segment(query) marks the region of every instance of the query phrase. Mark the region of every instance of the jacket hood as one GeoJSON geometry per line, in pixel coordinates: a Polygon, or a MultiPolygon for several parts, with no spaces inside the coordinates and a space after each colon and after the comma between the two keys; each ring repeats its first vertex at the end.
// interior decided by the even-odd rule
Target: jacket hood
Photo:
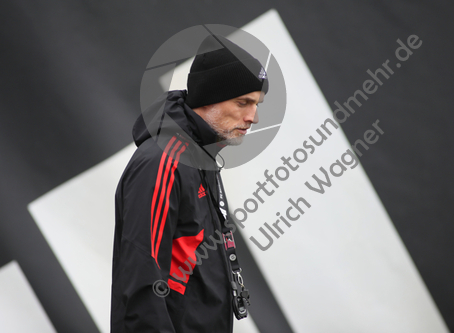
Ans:
{"type": "MultiPolygon", "coordinates": [[[[201,167],[211,169],[216,156],[225,145],[218,143],[218,135],[206,122],[185,103],[187,94],[185,90],[168,91],[162,95],[149,107],[139,116],[135,123],[132,131],[134,140],[137,147],[143,144],[147,139],[154,139],[163,150],[170,139],[175,136],[187,144],[196,159],[196,167],[201,167]]],[[[194,166],[195,161],[188,163],[194,166]]]]}

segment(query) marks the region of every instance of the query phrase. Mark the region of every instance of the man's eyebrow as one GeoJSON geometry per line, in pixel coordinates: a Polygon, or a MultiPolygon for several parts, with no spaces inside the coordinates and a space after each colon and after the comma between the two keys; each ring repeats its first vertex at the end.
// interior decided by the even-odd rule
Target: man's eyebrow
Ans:
{"type": "Polygon", "coordinates": [[[248,97],[240,97],[236,99],[238,100],[242,100],[250,102],[256,104],[261,103],[264,101],[259,99],[258,101],[252,98],[248,97]]]}

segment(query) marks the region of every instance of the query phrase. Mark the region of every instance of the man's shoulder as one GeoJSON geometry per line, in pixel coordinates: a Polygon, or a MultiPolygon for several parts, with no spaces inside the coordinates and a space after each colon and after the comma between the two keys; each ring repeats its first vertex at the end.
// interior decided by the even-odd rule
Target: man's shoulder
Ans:
{"type": "Polygon", "coordinates": [[[190,149],[188,149],[188,143],[178,139],[177,137],[172,137],[168,140],[157,143],[153,138],[150,138],[145,141],[137,148],[130,161],[126,169],[134,169],[138,168],[156,172],[163,171],[172,169],[181,174],[188,175],[194,173],[198,173],[198,170],[190,165],[191,157],[190,149]]]}

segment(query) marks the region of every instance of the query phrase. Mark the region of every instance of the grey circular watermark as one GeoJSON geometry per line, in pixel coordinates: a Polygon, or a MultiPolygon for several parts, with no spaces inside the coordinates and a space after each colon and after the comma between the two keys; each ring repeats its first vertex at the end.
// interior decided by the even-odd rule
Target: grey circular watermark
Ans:
{"type": "MultiPolygon", "coordinates": [[[[171,124],[172,130],[178,135],[185,132],[165,111],[165,105],[168,101],[168,96],[175,96],[172,90],[185,91],[187,78],[192,61],[199,51],[199,46],[209,35],[218,35],[228,39],[246,51],[260,62],[263,68],[259,73],[252,73],[260,78],[267,78],[269,83],[269,89],[262,103],[257,107],[258,123],[252,125],[239,146],[225,146],[220,153],[222,157],[225,169],[237,167],[250,161],[259,155],[270,144],[277,134],[284,118],[286,106],[286,89],[283,74],[274,56],[262,42],[254,36],[240,29],[225,25],[212,24],[194,26],[183,30],[171,37],[161,45],[151,58],[143,75],[140,91],[140,100],[142,115],[146,126],[150,134],[164,151],[168,142],[160,138],[162,124],[171,124]]],[[[194,142],[190,142],[199,152],[197,156],[209,155],[207,154],[223,141],[200,147],[194,142]]],[[[213,163],[198,163],[197,168],[212,169],[213,163]]],[[[194,167],[193,161],[181,159],[180,162],[194,167]]],[[[181,102],[177,94],[176,101],[181,102]]],[[[183,109],[189,106],[184,103],[183,109]]]]}
{"type": "Polygon", "coordinates": [[[153,288],[153,292],[159,297],[165,297],[169,295],[170,291],[170,289],[167,283],[163,280],[158,280],[154,282],[152,288],[153,288]]]}

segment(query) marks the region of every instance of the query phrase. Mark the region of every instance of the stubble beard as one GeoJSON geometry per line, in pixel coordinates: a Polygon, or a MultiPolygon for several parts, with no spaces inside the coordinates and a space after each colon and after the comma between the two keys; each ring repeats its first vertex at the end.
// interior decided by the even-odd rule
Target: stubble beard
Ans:
{"type": "Polygon", "coordinates": [[[226,145],[230,145],[235,146],[240,145],[243,141],[245,135],[237,135],[235,132],[236,127],[231,129],[225,130],[223,125],[227,123],[227,120],[223,119],[221,110],[217,105],[213,105],[210,110],[206,115],[205,120],[216,133],[217,133],[219,141],[220,141],[226,145]]]}

